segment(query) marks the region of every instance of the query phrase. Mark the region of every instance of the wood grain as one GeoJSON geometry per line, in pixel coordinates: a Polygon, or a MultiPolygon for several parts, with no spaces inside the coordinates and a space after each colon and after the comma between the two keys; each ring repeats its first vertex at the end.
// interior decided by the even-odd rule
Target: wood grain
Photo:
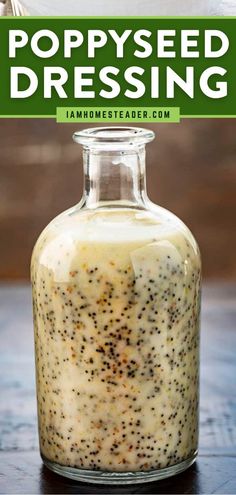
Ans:
{"type": "Polygon", "coordinates": [[[236,319],[236,284],[220,284],[210,284],[204,287],[203,296],[201,354],[200,450],[200,454],[197,463],[186,472],[166,481],[144,485],[136,485],[129,487],[101,487],[72,482],[51,473],[42,465],[38,451],[34,369],[33,337],[30,289],[28,285],[1,285],[0,290],[0,337],[1,341],[0,364],[0,494],[86,493],[178,493],[203,494],[207,493],[236,494],[236,393],[235,386],[236,364],[235,354],[236,344],[236,333],[235,329],[236,319]]]}
{"type": "Polygon", "coordinates": [[[215,457],[208,456],[204,457],[199,457],[198,461],[190,468],[186,472],[172,478],[158,482],[129,486],[117,486],[117,487],[97,485],[91,485],[77,482],[57,476],[42,465],[38,452],[29,453],[25,452],[20,454],[13,453],[0,455],[2,479],[0,491],[1,494],[99,494],[120,494],[208,494],[212,493],[219,494],[235,494],[236,480],[236,458],[223,456],[215,457]]]}

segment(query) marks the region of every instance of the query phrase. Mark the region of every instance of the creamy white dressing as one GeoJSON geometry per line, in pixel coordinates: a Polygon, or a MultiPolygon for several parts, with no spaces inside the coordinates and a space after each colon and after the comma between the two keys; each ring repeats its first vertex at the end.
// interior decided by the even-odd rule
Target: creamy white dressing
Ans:
{"type": "Polygon", "coordinates": [[[116,471],[134,471],[156,469],[170,466],[190,457],[197,450],[198,418],[198,345],[200,270],[199,252],[191,234],[185,226],[173,216],[160,209],[158,215],[131,209],[105,210],[68,212],[54,220],[41,235],[34,251],[32,262],[32,279],[33,283],[39,426],[41,451],[48,460],[72,467],[116,471]]]}

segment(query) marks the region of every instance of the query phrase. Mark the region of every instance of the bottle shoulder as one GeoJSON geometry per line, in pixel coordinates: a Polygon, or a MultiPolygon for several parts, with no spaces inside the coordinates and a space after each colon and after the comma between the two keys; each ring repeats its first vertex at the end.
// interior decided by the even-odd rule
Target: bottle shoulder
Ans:
{"type": "Polygon", "coordinates": [[[123,207],[114,208],[109,206],[89,209],[77,205],[65,211],[52,220],[39,236],[33,251],[31,265],[32,272],[38,264],[55,267],[55,263],[68,263],[77,256],[83,246],[89,246],[96,250],[103,251],[115,249],[130,252],[141,246],[154,245],[158,249],[167,249],[171,245],[179,252],[182,258],[189,257],[200,261],[199,249],[193,235],[184,223],[172,213],[165,209],[148,201],[147,208],[142,209],[123,207]]]}
{"type": "Polygon", "coordinates": [[[200,257],[200,250],[196,239],[191,230],[179,217],[169,210],[165,208],[155,204],[148,200],[148,204],[149,208],[157,217],[161,217],[166,222],[170,224],[174,229],[178,230],[183,237],[189,242],[196,254],[200,257]]]}
{"type": "Polygon", "coordinates": [[[63,232],[64,228],[68,222],[69,215],[75,212],[76,206],[74,206],[60,213],[49,222],[44,228],[39,235],[34,245],[31,257],[31,273],[34,266],[39,259],[42,254],[48,247],[52,239],[59,239],[60,231],[63,232]]]}

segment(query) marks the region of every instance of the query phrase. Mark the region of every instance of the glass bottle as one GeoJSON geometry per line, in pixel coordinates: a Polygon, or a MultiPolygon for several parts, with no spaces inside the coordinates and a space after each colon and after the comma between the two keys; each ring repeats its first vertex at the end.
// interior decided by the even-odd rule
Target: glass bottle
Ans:
{"type": "Polygon", "coordinates": [[[80,203],[55,218],[45,229],[37,241],[32,258],[32,271],[39,433],[41,454],[45,464],[55,472],[74,479],[100,483],[132,483],[150,481],[167,477],[183,471],[194,462],[197,454],[198,432],[199,358],[199,324],[201,267],[198,247],[190,231],[175,215],[151,202],[147,197],[145,183],[145,144],[154,138],[154,132],[145,129],[128,127],[110,127],[106,128],[92,128],[74,134],[74,140],[84,146],[84,193],[80,203]]]}

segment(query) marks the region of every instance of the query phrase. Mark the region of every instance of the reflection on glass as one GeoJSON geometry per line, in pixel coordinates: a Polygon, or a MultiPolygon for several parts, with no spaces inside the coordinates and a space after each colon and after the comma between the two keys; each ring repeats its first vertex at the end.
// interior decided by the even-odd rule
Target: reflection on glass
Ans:
{"type": "Polygon", "coordinates": [[[93,481],[114,482],[145,481],[171,475],[188,467],[196,457],[198,436],[198,381],[200,266],[199,250],[191,233],[179,219],[169,212],[151,203],[146,197],[144,173],[144,143],[153,137],[149,131],[120,128],[117,132],[109,128],[100,133],[96,130],[80,133],[75,138],[85,146],[85,192],[81,202],[52,221],[41,235],[35,247],[32,259],[38,403],[40,446],[44,461],[54,470],[70,477],[93,481]]]}

